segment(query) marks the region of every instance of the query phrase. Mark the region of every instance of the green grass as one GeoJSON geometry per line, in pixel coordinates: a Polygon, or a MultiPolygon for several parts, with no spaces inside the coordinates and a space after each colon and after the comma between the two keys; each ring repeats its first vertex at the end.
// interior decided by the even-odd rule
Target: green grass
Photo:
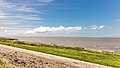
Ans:
{"type": "Polygon", "coordinates": [[[94,63],[105,65],[114,67],[119,68],[120,68],[120,53],[118,52],[100,51],[102,50],[91,50],[83,48],[77,47],[70,47],[58,46],[54,44],[50,44],[36,43],[29,42],[17,41],[17,40],[15,41],[14,39],[6,38],[0,38],[0,44],[4,44],[10,46],[21,48],[35,51],[46,53],[55,55],[60,56],[71,58],[79,60],[81,60],[94,63]]]}

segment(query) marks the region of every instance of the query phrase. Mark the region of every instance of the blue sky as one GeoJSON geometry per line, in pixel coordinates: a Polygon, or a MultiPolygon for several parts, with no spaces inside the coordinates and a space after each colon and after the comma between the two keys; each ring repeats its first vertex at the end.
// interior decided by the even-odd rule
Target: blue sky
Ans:
{"type": "Polygon", "coordinates": [[[0,0],[0,23],[1,21],[0,28],[0,35],[7,36],[7,35],[14,36],[29,36],[27,35],[34,36],[71,36],[90,37],[120,37],[120,0],[0,0]]]}

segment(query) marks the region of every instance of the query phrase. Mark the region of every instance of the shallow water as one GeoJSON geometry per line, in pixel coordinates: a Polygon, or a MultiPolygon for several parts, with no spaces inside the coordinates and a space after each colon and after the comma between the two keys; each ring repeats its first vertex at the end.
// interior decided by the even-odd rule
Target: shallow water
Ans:
{"type": "Polygon", "coordinates": [[[75,46],[89,48],[95,49],[108,50],[120,51],[120,38],[85,38],[81,37],[83,38],[79,37],[17,37],[19,40],[33,42],[38,42],[47,43],[51,43],[60,45],[71,46],[75,46]]]}

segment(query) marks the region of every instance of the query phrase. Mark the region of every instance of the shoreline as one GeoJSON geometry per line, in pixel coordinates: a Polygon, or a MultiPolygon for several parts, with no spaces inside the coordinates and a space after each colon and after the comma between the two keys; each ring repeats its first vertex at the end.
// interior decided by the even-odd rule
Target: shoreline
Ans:
{"type": "MultiPolygon", "coordinates": [[[[100,52],[104,51],[113,52],[120,52],[120,51],[111,50],[107,49],[98,49],[92,48],[94,49],[90,48],[80,47],[81,48],[83,48],[87,50],[96,51],[100,52]]],[[[66,47],[74,47],[72,48],[76,47],[80,48],[78,47],[80,46],[68,45],[70,46],[66,45],[63,45],[51,43],[42,43],[44,44],[54,45],[66,47]]],[[[35,43],[40,43],[42,42],[33,42],[22,40],[21,40],[18,38],[12,38],[18,41],[26,42],[35,43]]],[[[75,37],[78,38],[95,38],[93,37],[75,37]]],[[[59,38],[63,38],[65,37],[61,37],[59,38]]],[[[54,38],[52,37],[50,37],[50,38],[54,38]]],[[[55,37],[58,38],[60,37],[55,37]]],[[[10,38],[9,36],[8,38],[10,38]]],[[[24,38],[26,38],[25,36],[24,38]]],[[[108,39],[107,37],[106,39],[108,39]]],[[[66,38],[67,38],[67,37],[66,36],[66,38]]],[[[69,38],[69,37],[68,36],[68,38],[69,38]]],[[[70,38],[71,38],[71,37],[70,36],[70,38]]],[[[118,37],[118,39],[119,39],[119,38],[118,37]]],[[[48,38],[49,38],[49,37],[48,37],[48,38]]]]}
{"type": "Polygon", "coordinates": [[[114,52],[112,51],[116,52],[120,52],[120,48],[119,44],[120,38],[111,37],[107,38],[105,37],[51,37],[47,36],[49,37],[44,36],[46,37],[39,36],[33,37],[35,36],[31,37],[17,36],[13,37],[6,37],[9,38],[14,38],[19,40],[20,41],[31,42],[35,43],[34,42],[40,43],[51,44],[55,44],[59,46],[63,46],[74,47],[80,47],[88,49],[101,50],[105,51],[109,51],[114,52]],[[80,40],[81,41],[76,40],[78,41],[72,41],[72,42],[67,40],[69,40],[69,38],[71,39],[71,38],[75,39],[76,38],[80,40]],[[88,39],[92,40],[90,41],[86,40],[88,39]],[[95,40],[97,42],[94,42],[94,38],[95,40]],[[112,41],[112,40],[116,40],[117,41],[112,41]],[[63,38],[64,38],[66,39],[64,40],[63,38]],[[70,43],[67,43],[68,41],[70,43]],[[56,40],[53,39],[55,38],[56,40]],[[58,40],[57,42],[55,41],[58,40]],[[61,41],[62,39],[63,41],[61,41]],[[88,45],[87,43],[88,41],[88,45]]]}
{"type": "MultiPolygon", "coordinates": [[[[51,45],[52,44],[52,45],[54,44],[59,46],[64,46],[64,47],[81,47],[86,49],[89,49],[89,50],[101,50],[101,51],[120,52],[120,50],[119,49],[117,50],[117,49],[110,49],[109,47],[111,46],[108,46],[108,49],[106,49],[106,47],[104,48],[104,45],[103,48],[99,48],[99,46],[98,47],[93,47],[92,49],[91,47],[87,47],[87,46],[81,46],[81,45],[69,45],[69,44],[64,44],[65,43],[61,44],[61,43],[57,44],[56,43],[50,43],[50,42],[39,42],[39,41],[30,41],[25,39],[15,38],[18,39],[19,41],[24,41],[24,42],[32,42],[32,43],[44,43],[44,44],[50,44],[51,45]]],[[[54,38],[54,37],[45,37],[45,38],[54,38]]],[[[80,37],[80,38],[89,38],[89,37],[80,37]]],[[[103,38],[96,38],[96,39],[103,39],[103,38]]],[[[113,39],[120,39],[120,38],[113,38],[113,39]]],[[[71,37],[65,37],[65,38],[71,38],[71,37]]],[[[39,38],[44,38],[44,37],[39,37],[39,38]]],[[[59,37],[55,37],[55,38],[59,38],[59,37]]],[[[64,37],[60,37],[60,38],[64,38],[64,37]]],[[[105,38],[105,39],[109,39],[109,38],[105,38]]],[[[92,38],[92,39],[95,39],[95,38],[92,38]]],[[[26,38],[26,37],[23,37],[26,38]]],[[[29,37],[32,38],[32,37],[29,37]]],[[[36,38],[37,39],[37,37],[36,38]]],[[[78,38],[78,37],[77,37],[78,38]]],[[[50,40],[50,39],[49,39],[50,40]]],[[[89,46],[89,45],[88,46],[89,46]]]]}
{"type": "Polygon", "coordinates": [[[64,57],[78,60],[82,61],[89,62],[97,64],[105,65],[115,67],[120,67],[120,63],[119,61],[120,57],[120,53],[118,52],[105,51],[101,50],[88,49],[79,47],[73,47],[59,46],[55,44],[51,44],[37,43],[20,41],[15,39],[7,38],[0,38],[0,44],[6,45],[8,46],[20,48],[28,50],[37,51],[35,52],[40,52],[53,55],[60,56],[64,57]],[[117,58],[114,58],[115,57],[117,58]]]}
{"type": "Polygon", "coordinates": [[[49,44],[53,43],[51,44],[61,45],[68,46],[72,47],[70,46],[75,47],[81,47],[91,49],[105,50],[116,51],[120,51],[120,45],[119,47],[120,41],[119,43],[120,39],[120,38],[104,38],[106,39],[102,38],[78,38],[64,37],[23,37],[25,38],[18,37],[17,39],[21,40],[19,41],[33,42],[39,42],[49,44]]]}

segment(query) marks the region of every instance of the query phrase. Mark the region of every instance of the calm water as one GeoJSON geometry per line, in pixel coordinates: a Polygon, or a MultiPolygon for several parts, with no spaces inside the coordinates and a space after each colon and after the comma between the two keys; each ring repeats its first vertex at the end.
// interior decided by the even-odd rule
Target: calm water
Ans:
{"type": "Polygon", "coordinates": [[[60,45],[71,46],[75,46],[89,48],[95,49],[108,50],[120,51],[120,38],[87,38],[73,37],[17,37],[19,40],[33,42],[37,42],[48,43],[52,43],[60,45]]]}

